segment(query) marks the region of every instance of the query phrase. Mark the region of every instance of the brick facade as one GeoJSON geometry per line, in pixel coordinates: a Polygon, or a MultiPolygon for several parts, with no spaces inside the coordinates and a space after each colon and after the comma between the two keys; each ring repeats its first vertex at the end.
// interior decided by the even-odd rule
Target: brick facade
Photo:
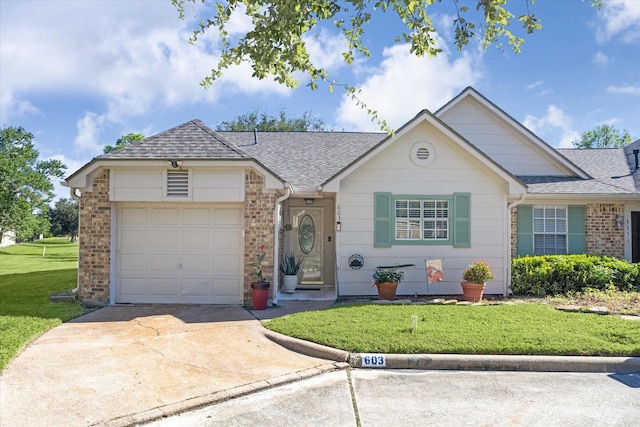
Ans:
{"type": "Polygon", "coordinates": [[[599,204],[590,204],[586,206],[586,249],[588,254],[595,255],[603,255],[624,258],[624,232],[623,228],[617,228],[616,223],[616,216],[624,217],[624,205],[613,203],[603,203],[599,204]]]}
{"type": "MultiPolygon", "coordinates": [[[[624,204],[620,203],[602,203],[598,204],[587,204],[585,213],[586,217],[586,252],[591,255],[610,256],[624,259],[624,230],[616,226],[616,216],[624,217],[624,204]]],[[[511,254],[512,258],[517,257],[517,206],[511,210],[511,254]]]]}
{"type": "Polygon", "coordinates": [[[88,305],[106,305],[109,301],[110,267],[111,205],[109,198],[109,171],[105,170],[93,179],[93,191],[85,191],[81,194],[79,217],[79,253],[78,268],[79,298],[88,305]]]}
{"type": "Polygon", "coordinates": [[[253,170],[247,170],[245,174],[245,214],[244,259],[245,263],[244,276],[244,300],[246,305],[251,305],[251,282],[255,280],[251,274],[254,269],[246,264],[255,262],[258,254],[265,253],[266,255],[262,263],[262,269],[264,277],[271,282],[270,297],[272,297],[276,284],[273,283],[273,270],[274,262],[273,258],[274,244],[274,207],[277,195],[264,192],[265,179],[253,170]]]}

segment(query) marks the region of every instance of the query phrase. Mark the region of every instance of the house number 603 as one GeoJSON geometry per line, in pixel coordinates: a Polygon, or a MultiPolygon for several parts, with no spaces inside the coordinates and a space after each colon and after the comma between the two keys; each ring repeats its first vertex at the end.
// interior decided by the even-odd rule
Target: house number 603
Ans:
{"type": "Polygon", "coordinates": [[[362,354],[362,367],[376,367],[380,368],[386,366],[385,356],[380,354],[362,354]]]}

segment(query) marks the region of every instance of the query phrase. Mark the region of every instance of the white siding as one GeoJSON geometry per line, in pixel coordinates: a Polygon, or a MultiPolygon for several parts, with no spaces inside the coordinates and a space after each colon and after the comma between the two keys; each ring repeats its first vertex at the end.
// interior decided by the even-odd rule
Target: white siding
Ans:
{"type": "Polygon", "coordinates": [[[340,192],[340,209],[342,228],[339,238],[339,295],[376,295],[376,289],[370,287],[373,272],[378,265],[411,264],[416,266],[403,268],[406,277],[397,290],[399,295],[427,294],[425,259],[443,258],[444,282],[429,285],[429,294],[461,294],[460,282],[463,270],[473,261],[481,258],[491,264],[495,279],[487,284],[487,293],[503,294],[505,285],[505,270],[509,259],[504,259],[507,223],[505,183],[453,142],[431,127],[423,124],[402,137],[342,181],[340,192]],[[390,248],[374,248],[374,192],[390,192],[397,195],[450,195],[456,192],[471,192],[471,248],[455,248],[450,245],[395,245],[390,248]],[[410,159],[409,152],[415,141],[427,141],[434,145],[436,160],[429,167],[417,167],[410,159]],[[361,254],[365,260],[364,268],[353,271],[348,265],[348,258],[353,254],[361,254]]]}
{"type": "MultiPolygon", "coordinates": [[[[244,169],[238,168],[210,169],[191,168],[189,176],[189,196],[184,198],[184,201],[203,202],[244,202],[244,169]]],[[[157,202],[183,198],[172,198],[166,196],[166,168],[148,168],[128,169],[114,168],[111,172],[111,200],[120,202],[129,201],[157,202]]]]}
{"type": "Polygon", "coordinates": [[[569,171],[533,144],[522,135],[499,118],[479,106],[474,100],[468,98],[461,101],[442,114],[440,118],[474,145],[511,173],[515,175],[568,175],[569,171]]]}

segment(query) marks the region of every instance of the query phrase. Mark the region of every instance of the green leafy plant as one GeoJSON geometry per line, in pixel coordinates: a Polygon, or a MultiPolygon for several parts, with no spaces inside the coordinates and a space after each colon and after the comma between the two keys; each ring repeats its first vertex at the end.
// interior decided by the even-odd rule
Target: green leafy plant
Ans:
{"type": "Polygon", "coordinates": [[[473,283],[484,284],[486,281],[494,279],[490,266],[485,262],[481,260],[471,263],[468,268],[464,271],[463,276],[464,281],[473,283]]]}
{"type": "MultiPolygon", "coordinates": [[[[263,274],[262,267],[262,263],[266,256],[266,251],[256,255],[257,261],[246,265],[253,267],[254,271],[250,274],[256,279],[256,282],[261,283],[267,282],[263,274]]],[[[265,246],[261,245],[259,249],[264,250],[265,246]]]]}
{"type": "Polygon", "coordinates": [[[373,278],[372,287],[377,285],[379,283],[391,283],[398,282],[402,281],[404,276],[404,272],[395,267],[390,268],[377,268],[374,273],[373,278]]]}
{"type": "Polygon", "coordinates": [[[304,256],[297,259],[293,253],[285,255],[283,263],[280,266],[280,271],[285,275],[297,275],[299,271],[301,264],[304,260],[304,256]]]}

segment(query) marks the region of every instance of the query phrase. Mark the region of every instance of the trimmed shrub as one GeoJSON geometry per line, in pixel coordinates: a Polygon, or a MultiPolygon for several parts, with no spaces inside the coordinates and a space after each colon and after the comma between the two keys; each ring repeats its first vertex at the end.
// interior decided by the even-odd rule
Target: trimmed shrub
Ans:
{"type": "Polygon", "coordinates": [[[512,260],[512,280],[511,289],[514,295],[521,295],[540,296],[564,294],[571,292],[581,292],[588,288],[604,290],[612,286],[621,291],[640,291],[640,266],[617,258],[586,255],[546,255],[516,258],[512,260]]]}

